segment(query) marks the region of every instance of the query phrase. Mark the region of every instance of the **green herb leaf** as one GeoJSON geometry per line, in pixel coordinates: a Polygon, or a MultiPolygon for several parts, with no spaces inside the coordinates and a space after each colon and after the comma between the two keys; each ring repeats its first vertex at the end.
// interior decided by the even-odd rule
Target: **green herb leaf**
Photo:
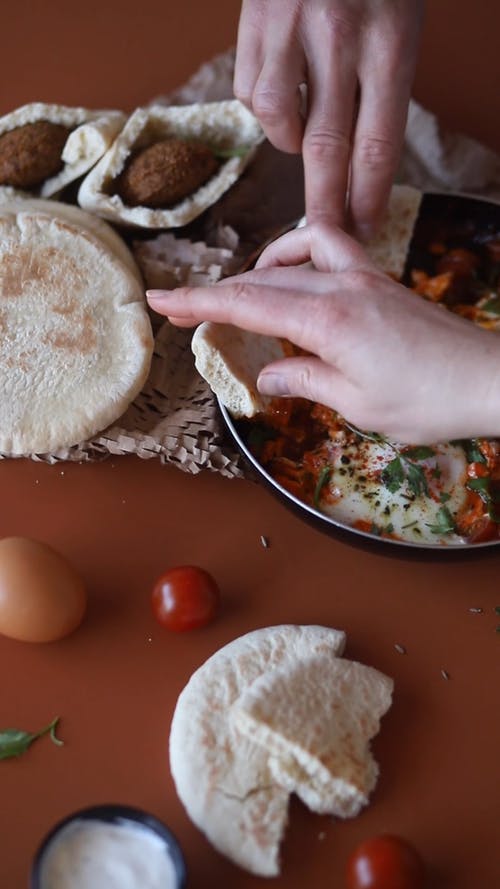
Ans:
{"type": "Polygon", "coordinates": [[[500,315],[500,296],[494,296],[485,303],[485,304],[481,306],[481,311],[484,312],[496,315],[500,315]]]}
{"type": "Polygon", "coordinates": [[[500,615],[500,606],[495,606],[495,610],[494,608],[495,613],[500,615]]]}
{"type": "Polygon", "coordinates": [[[488,477],[474,478],[468,480],[465,486],[469,489],[475,491],[486,505],[489,518],[495,523],[500,524],[500,487],[497,482],[488,477]]]}
{"type": "Polygon", "coordinates": [[[419,461],[428,459],[435,456],[437,454],[433,448],[425,446],[416,446],[404,450],[403,457],[411,460],[415,460],[419,461]]]}
{"type": "Polygon", "coordinates": [[[451,495],[448,493],[444,491],[440,493],[440,501],[441,503],[445,503],[449,501],[451,499],[451,495]]]}
{"type": "Polygon", "coordinates": [[[477,462],[482,463],[486,463],[487,461],[478,444],[476,439],[472,439],[470,440],[453,440],[451,444],[459,446],[463,448],[468,463],[472,463],[477,462]]]}
{"type": "Polygon", "coordinates": [[[432,534],[444,534],[453,533],[455,530],[455,524],[452,516],[449,510],[445,505],[438,510],[437,517],[437,522],[434,524],[427,524],[432,534]]]}
{"type": "Polygon", "coordinates": [[[489,478],[485,477],[478,478],[467,479],[466,487],[469,489],[477,492],[483,501],[488,503],[490,502],[489,483],[489,478]]]}
{"type": "Polygon", "coordinates": [[[20,756],[26,752],[34,740],[48,733],[53,741],[58,746],[63,746],[63,741],[56,736],[55,731],[60,717],[56,717],[50,724],[34,734],[22,730],[14,729],[6,729],[0,732],[0,760],[20,756]]]}
{"type": "Polygon", "coordinates": [[[316,508],[320,509],[320,500],[323,489],[330,479],[332,474],[332,468],[329,466],[324,466],[319,474],[314,493],[313,498],[313,504],[316,508]]]}
{"type": "Polygon", "coordinates": [[[396,457],[390,461],[381,473],[381,479],[385,487],[392,493],[397,492],[405,479],[405,474],[402,461],[400,457],[396,457]]]}
{"type": "Polygon", "coordinates": [[[406,463],[406,474],[409,487],[412,492],[417,496],[424,494],[428,495],[429,493],[427,482],[423,469],[421,467],[411,463],[406,463]]]}

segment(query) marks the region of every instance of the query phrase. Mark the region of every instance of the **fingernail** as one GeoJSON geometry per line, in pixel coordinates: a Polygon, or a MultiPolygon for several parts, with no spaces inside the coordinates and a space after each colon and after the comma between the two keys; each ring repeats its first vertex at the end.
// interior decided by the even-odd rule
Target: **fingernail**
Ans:
{"type": "Polygon", "coordinates": [[[170,291],[166,290],[146,290],[146,296],[148,299],[157,300],[166,298],[170,295],[170,291]]]}
{"type": "Polygon", "coordinates": [[[272,396],[285,396],[290,394],[287,378],[281,374],[271,373],[264,373],[259,376],[257,382],[258,391],[262,394],[272,396]]]}

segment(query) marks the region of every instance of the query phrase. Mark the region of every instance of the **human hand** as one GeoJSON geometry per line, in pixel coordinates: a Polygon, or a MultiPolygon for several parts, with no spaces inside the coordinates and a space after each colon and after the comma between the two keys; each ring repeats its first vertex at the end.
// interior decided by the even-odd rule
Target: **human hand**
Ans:
{"type": "Polygon", "coordinates": [[[180,326],[192,326],[203,320],[227,323],[265,335],[285,337],[312,355],[284,359],[262,369],[257,386],[262,394],[302,396],[335,409],[350,422],[364,430],[379,432],[396,441],[416,444],[500,434],[500,337],[482,329],[439,306],[430,303],[381,273],[371,262],[362,247],[344,233],[319,224],[290,232],[265,249],[255,269],[209,287],[181,288],[169,292],[151,291],[148,295],[151,307],[180,326]],[[314,266],[295,266],[311,260],[314,266]]]}
{"type": "Polygon", "coordinates": [[[408,103],[415,69],[423,0],[243,0],[238,33],[234,86],[235,95],[255,113],[270,141],[282,151],[303,153],[307,218],[309,222],[321,221],[349,228],[361,240],[370,240],[383,217],[403,142],[408,103]],[[305,119],[301,114],[300,84],[307,85],[307,107],[305,119]]]}

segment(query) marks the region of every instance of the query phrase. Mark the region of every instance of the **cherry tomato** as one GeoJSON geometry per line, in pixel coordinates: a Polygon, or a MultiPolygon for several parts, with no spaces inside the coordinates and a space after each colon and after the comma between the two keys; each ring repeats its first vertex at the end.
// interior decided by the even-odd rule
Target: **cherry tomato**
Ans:
{"type": "Polygon", "coordinates": [[[167,571],[159,577],[154,586],[152,593],[152,605],[154,614],[159,623],[166,628],[173,631],[180,632],[203,626],[210,622],[218,609],[220,595],[218,585],[210,574],[203,569],[195,566],[178,566],[167,571]]]}
{"type": "Polygon", "coordinates": [[[422,859],[412,845],[403,839],[393,835],[381,835],[367,840],[359,845],[348,860],[346,873],[347,881],[347,889],[423,889],[425,873],[422,859]]]}

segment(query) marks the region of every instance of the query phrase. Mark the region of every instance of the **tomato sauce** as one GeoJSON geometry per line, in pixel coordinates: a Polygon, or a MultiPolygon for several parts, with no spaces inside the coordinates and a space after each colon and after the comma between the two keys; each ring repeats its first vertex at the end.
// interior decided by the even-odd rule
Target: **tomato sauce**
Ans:
{"type": "MultiPolygon", "coordinates": [[[[266,413],[241,423],[244,438],[253,454],[274,479],[294,496],[319,509],[329,495],[328,472],[332,444],[351,447],[365,434],[353,428],[335,411],[320,404],[296,398],[275,398],[266,413]]],[[[423,298],[439,304],[487,329],[500,329],[500,235],[496,230],[476,241],[468,229],[465,236],[448,237],[442,231],[434,233],[411,254],[403,282],[423,298]]],[[[500,538],[500,442],[483,439],[458,443],[463,447],[467,468],[463,506],[453,518],[451,529],[469,542],[482,542],[500,538]]],[[[360,518],[352,523],[361,530],[370,531],[371,521],[360,518]]],[[[290,355],[300,353],[288,342],[286,352],[290,355]]],[[[394,536],[387,530],[383,536],[394,536]]]]}

